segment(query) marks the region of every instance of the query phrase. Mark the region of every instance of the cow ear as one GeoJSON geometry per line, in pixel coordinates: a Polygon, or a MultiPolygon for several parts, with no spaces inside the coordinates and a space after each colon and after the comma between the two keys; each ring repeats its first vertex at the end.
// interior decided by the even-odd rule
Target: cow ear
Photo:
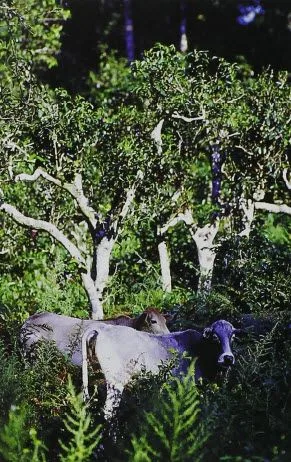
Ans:
{"type": "Polygon", "coordinates": [[[140,317],[140,321],[141,323],[145,323],[149,324],[150,322],[150,317],[148,312],[144,312],[140,317]]]}
{"type": "Polygon", "coordinates": [[[149,313],[146,313],[145,318],[145,322],[149,324],[151,320],[151,317],[149,313]]]}
{"type": "Polygon", "coordinates": [[[162,314],[165,318],[167,322],[172,322],[176,321],[179,316],[179,312],[177,311],[172,312],[174,313],[162,313],[162,314]]]}
{"type": "Polygon", "coordinates": [[[203,332],[203,337],[206,339],[210,338],[212,336],[213,332],[212,328],[208,327],[206,327],[203,332]]]}
{"type": "Polygon", "coordinates": [[[174,320],[174,316],[170,314],[166,313],[161,313],[163,317],[164,317],[167,322],[173,321],[174,320]]]}
{"type": "Polygon", "coordinates": [[[147,320],[146,318],[148,313],[144,312],[141,314],[136,318],[135,319],[135,329],[140,330],[141,330],[142,327],[147,320]]]}

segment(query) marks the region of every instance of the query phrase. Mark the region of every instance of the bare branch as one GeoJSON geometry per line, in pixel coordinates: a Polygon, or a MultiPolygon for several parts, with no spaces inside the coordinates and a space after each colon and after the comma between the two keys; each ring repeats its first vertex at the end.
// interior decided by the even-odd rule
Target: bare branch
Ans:
{"type": "Polygon", "coordinates": [[[184,213],[180,213],[174,217],[170,218],[166,224],[160,228],[158,230],[159,235],[161,236],[165,234],[168,230],[170,228],[176,226],[179,222],[183,221],[186,225],[191,226],[194,224],[192,213],[190,209],[186,209],[184,213]]]}
{"type": "Polygon", "coordinates": [[[75,259],[81,267],[85,267],[85,261],[80,251],[75,244],[74,244],[53,224],[49,222],[42,220],[32,218],[24,215],[13,206],[7,203],[3,202],[0,206],[0,210],[2,210],[8,214],[14,221],[21,225],[26,227],[45,231],[51,235],[55,240],[62,244],[69,253],[71,257],[75,259]]]}
{"type": "Polygon", "coordinates": [[[13,175],[13,169],[12,156],[9,156],[8,167],[8,172],[10,180],[13,180],[14,173],[13,175]]]}
{"type": "Polygon", "coordinates": [[[226,132],[228,131],[220,130],[219,135],[222,140],[224,138],[228,139],[232,137],[236,136],[240,134],[239,132],[236,132],[229,134],[226,132]]]}
{"type": "Polygon", "coordinates": [[[162,152],[162,143],[161,132],[164,121],[164,119],[161,119],[160,121],[154,129],[151,134],[151,137],[155,142],[157,146],[157,149],[159,156],[162,152]]]}
{"type": "Polygon", "coordinates": [[[172,118],[178,119],[182,119],[184,121],[189,123],[189,122],[201,120],[205,120],[205,116],[204,115],[192,118],[187,117],[179,114],[176,111],[172,114],[172,118]]]}
{"type": "Polygon", "coordinates": [[[287,168],[284,168],[283,173],[283,178],[288,189],[290,190],[291,188],[291,180],[288,180],[287,176],[288,170],[287,168]]]}
{"type": "Polygon", "coordinates": [[[162,236],[167,232],[169,228],[176,226],[179,222],[184,221],[183,218],[182,214],[178,214],[177,216],[170,218],[168,222],[163,226],[162,227],[158,227],[158,233],[161,237],[162,236]]]}
{"type": "Polygon", "coordinates": [[[131,205],[135,197],[136,190],[138,185],[138,182],[143,179],[144,175],[142,171],[140,170],[139,170],[136,177],[136,180],[131,187],[127,190],[125,203],[124,204],[120,213],[117,217],[112,223],[112,227],[116,235],[119,233],[119,226],[120,224],[125,218],[128,214],[131,205]]]}
{"type": "Polygon", "coordinates": [[[41,176],[47,180],[55,184],[60,187],[64,187],[61,182],[61,181],[53,177],[46,172],[40,168],[37,168],[33,174],[28,174],[24,173],[20,174],[15,177],[15,181],[30,181],[32,182],[37,180],[41,176]]]}
{"type": "Polygon", "coordinates": [[[255,202],[254,205],[256,210],[263,210],[274,213],[284,213],[290,215],[291,215],[291,207],[286,205],[287,204],[274,204],[263,202],[255,202]]]}
{"type": "Polygon", "coordinates": [[[9,149],[18,150],[18,151],[26,156],[27,154],[27,152],[16,143],[13,141],[9,139],[8,138],[6,145],[7,148],[9,149]]]}
{"type": "Polygon", "coordinates": [[[181,195],[182,191],[181,190],[177,190],[176,192],[175,190],[175,194],[174,192],[171,198],[171,203],[172,205],[176,204],[178,200],[181,195]]]}
{"type": "Polygon", "coordinates": [[[36,181],[40,177],[42,177],[48,181],[65,190],[75,199],[80,209],[83,214],[91,224],[94,229],[96,224],[95,212],[93,208],[88,205],[88,200],[85,196],[83,192],[82,181],[82,177],[80,173],[76,174],[73,183],[64,183],[58,179],[52,176],[42,169],[38,167],[33,174],[20,174],[15,177],[15,181],[36,181]]]}
{"type": "Polygon", "coordinates": [[[137,174],[136,181],[132,186],[127,192],[126,196],[126,200],[121,211],[120,215],[120,219],[123,220],[127,215],[130,207],[134,199],[136,191],[136,189],[138,185],[138,181],[142,180],[144,176],[143,172],[139,170],[137,174]]]}
{"type": "Polygon", "coordinates": [[[235,148],[240,149],[244,152],[252,156],[253,156],[253,153],[249,151],[242,146],[240,145],[236,145],[235,148]]]}
{"type": "Polygon", "coordinates": [[[97,221],[96,217],[96,213],[94,209],[90,206],[88,204],[88,200],[84,194],[83,191],[82,181],[82,177],[80,173],[79,173],[75,175],[75,177],[74,182],[72,186],[71,190],[72,191],[68,190],[74,198],[79,206],[79,207],[83,214],[89,221],[93,228],[95,229],[97,221]]]}

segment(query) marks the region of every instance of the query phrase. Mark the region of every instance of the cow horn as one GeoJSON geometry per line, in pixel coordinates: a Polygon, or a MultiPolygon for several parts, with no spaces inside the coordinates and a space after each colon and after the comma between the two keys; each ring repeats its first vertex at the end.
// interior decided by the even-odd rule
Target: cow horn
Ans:
{"type": "Polygon", "coordinates": [[[203,332],[203,337],[206,338],[210,338],[211,334],[212,336],[213,330],[211,327],[206,327],[203,332]]]}

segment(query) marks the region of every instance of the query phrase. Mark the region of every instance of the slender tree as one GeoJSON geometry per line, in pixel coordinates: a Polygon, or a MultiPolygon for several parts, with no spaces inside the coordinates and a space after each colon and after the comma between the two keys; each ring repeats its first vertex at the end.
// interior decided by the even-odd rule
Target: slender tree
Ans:
{"type": "Polygon", "coordinates": [[[186,15],[186,0],[180,0],[180,10],[181,14],[180,29],[180,51],[183,52],[187,52],[188,50],[187,28],[186,15]]]}
{"type": "Polygon", "coordinates": [[[130,63],[134,60],[135,56],[134,35],[134,28],[132,14],[132,5],[131,0],[124,0],[124,33],[125,39],[126,55],[129,63],[130,63]]]}

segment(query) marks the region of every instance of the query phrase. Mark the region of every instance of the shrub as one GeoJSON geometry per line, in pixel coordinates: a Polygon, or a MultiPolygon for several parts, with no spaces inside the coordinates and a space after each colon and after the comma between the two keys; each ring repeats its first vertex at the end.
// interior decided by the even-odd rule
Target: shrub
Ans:
{"type": "Polygon", "coordinates": [[[181,379],[175,378],[171,382],[164,385],[162,397],[155,411],[146,414],[145,419],[146,424],[143,427],[141,437],[134,436],[132,439],[132,449],[129,460],[133,462],[149,462],[153,460],[158,461],[180,462],[181,460],[190,462],[202,460],[203,454],[203,450],[206,440],[206,435],[205,430],[199,419],[199,398],[198,391],[194,383],[194,366],[189,368],[188,374],[181,379]]]}
{"type": "Polygon", "coordinates": [[[101,439],[101,425],[96,426],[94,430],[90,430],[90,426],[92,425],[91,418],[88,412],[87,406],[83,402],[81,394],[76,394],[72,381],[69,378],[68,386],[70,411],[65,416],[63,422],[66,429],[70,436],[68,443],[60,441],[60,445],[62,450],[60,457],[60,462],[86,462],[92,460],[91,457],[94,450],[98,445],[101,439]]]}

